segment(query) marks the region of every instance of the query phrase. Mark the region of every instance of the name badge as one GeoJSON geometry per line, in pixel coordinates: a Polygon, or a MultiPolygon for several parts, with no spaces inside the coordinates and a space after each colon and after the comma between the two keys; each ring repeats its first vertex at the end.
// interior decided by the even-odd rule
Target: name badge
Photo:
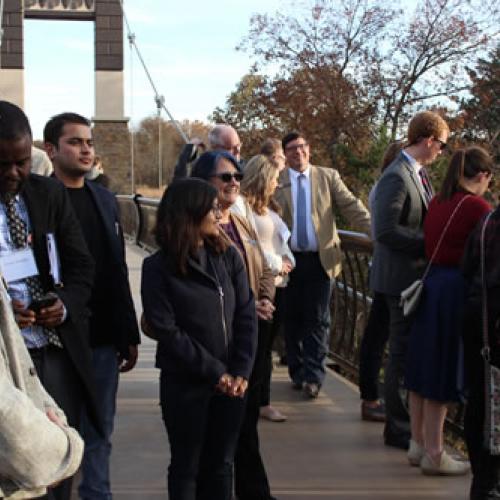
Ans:
{"type": "Polygon", "coordinates": [[[6,253],[0,256],[0,268],[5,279],[9,284],[16,281],[22,280],[28,277],[38,275],[38,270],[32,249],[29,247],[26,248],[6,253]]]}

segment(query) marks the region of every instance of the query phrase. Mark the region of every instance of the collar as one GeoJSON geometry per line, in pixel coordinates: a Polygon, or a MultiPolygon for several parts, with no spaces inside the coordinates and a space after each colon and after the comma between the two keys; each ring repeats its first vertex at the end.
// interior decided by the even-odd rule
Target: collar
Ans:
{"type": "Polygon", "coordinates": [[[413,169],[414,169],[418,174],[422,167],[422,166],[416,159],[409,154],[403,149],[401,152],[405,158],[409,163],[413,169]]]}
{"type": "Polygon", "coordinates": [[[311,169],[309,164],[306,169],[302,172],[299,172],[294,169],[290,167],[288,167],[289,175],[294,179],[292,180],[297,180],[300,175],[304,175],[309,180],[311,169]]]}

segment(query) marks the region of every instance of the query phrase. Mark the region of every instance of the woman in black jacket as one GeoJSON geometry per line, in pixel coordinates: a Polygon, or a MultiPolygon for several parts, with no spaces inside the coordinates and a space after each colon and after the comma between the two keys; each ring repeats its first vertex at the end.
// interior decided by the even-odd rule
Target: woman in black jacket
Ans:
{"type": "Polygon", "coordinates": [[[158,340],[156,366],[161,369],[160,400],[171,449],[171,461],[168,474],[169,499],[174,500],[230,500],[232,493],[232,471],[235,450],[244,409],[244,396],[254,359],[256,344],[256,326],[255,303],[249,287],[243,262],[237,250],[219,236],[217,190],[202,180],[184,179],[173,183],[166,191],[160,203],[157,214],[156,237],[160,250],[144,261],[141,290],[145,319],[151,332],[158,340]]]}

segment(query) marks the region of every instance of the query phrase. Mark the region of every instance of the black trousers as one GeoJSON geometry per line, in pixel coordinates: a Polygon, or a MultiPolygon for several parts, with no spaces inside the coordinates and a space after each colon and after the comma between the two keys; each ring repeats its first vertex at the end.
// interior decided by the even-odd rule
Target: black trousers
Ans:
{"type": "MultiPolygon", "coordinates": [[[[60,407],[65,413],[70,426],[79,429],[80,423],[80,418],[83,406],[83,389],[81,381],[72,362],[69,358],[65,350],[48,344],[46,348],[29,350],[31,356],[39,377],[44,387],[60,407]]],[[[41,497],[50,500],[68,500],[71,498],[72,482],[73,478],[68,478],[60,483],[58,486],[49,490],[47,496],[41,497]]]]}
{"type": "MultiPolygon", "coordinates": [[[[464,432],[473,475],[470,493],[470,500],[481,500],[500,499],[500,456],[493,456],[485,449],[483,436],[484,430],[485,408],[485,385],[484,362],[480,353],[482,346],[481,331],[481,311],[477,308],[467,308],[464,323],[464,336],[465,368],[468,397],[464,421],[464,432]]],[[[499,353],[492,350],[493,360],[498,366],[500,359],[499,353]]]]}
{"type": "Polygon", "coordinates": [[[402,309],[399,305],[399,296],[384,295],[384,299],[390,315],[389,340],[389,355],[385,373],[385,382],[384,386],[386,411],[386,421],[384,431],[384,439],[386,444],[403,448],[408,448],[410,435],[410,427],[408,407],[404,389],[404,376],[409,334],[413,321],[413,316],[405,317],[402,309]]]}
{"type": "Polygon", "coordinates": [[[362,339],[360,349],[359,372],[359,383],[361,400],[374,401],[379,398],[378,382],[385,346],[389,337],[389,323],[390,319],[388,307],[382,294],[375,292],[372,303],[366,327],[362,339]]]}
{"type": "Polygon", "coordinates": [[[294,252],[296,267],[290,274],[290,280],[285,290],[285,334],[288,368],[290,377],[293,382],[298,384],[304,382],[322,385],[325,375],[325,362],[328,350],[330,331],[330,302],[332,287],[332,283],[322,266],[318,252],[294,252]]]}
{"type": "Polygon", "coordinates": [[[233,461],[245,405],[245,398],[232,398],[217,392],[214,387],[209,384],[186,380],[162,372],[160,379],[160,400],[163,418],[166,426],[170,446],[171,458],[168,473],[168,491],[170,500],[232,500],[233,461]]]}
{"type": "Polygon", "coordinates": [[[258,429],[258,424],[261,401],[261,391],[266,369],[267,346],[269,345],[269,322],[259,321],[258,330],[258,344],[256,358],[247,393],[247,404],[238,442],[235,458],[235,490],[238,500],[267,500],[272,499],[268,478],[260,452],[258,429]]]}
{"type": "Polygon", "coordinates": [[[275,339],[282,333],[284,306],[284,288],[276,288],[276,292],[274,304],[276,309],[273,315],[273,319],[269,327],[269,336],[267,344],[266,355],[261,392],[261,406],[266,406],[270,404],[271,394],[271,382],[273,365],[272,362],[272,350],[275,339]]]}

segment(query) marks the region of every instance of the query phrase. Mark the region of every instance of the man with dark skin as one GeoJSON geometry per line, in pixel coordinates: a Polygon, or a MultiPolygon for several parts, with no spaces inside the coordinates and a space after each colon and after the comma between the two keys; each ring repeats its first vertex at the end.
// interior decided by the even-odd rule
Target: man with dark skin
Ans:
{"type": "Polygon", "coordinates": [[[82,482],[79,488],[80,499],[108,499],[112,497],[109,479],[109,461],[111,450],[110,440],[113,429],[119,373],[131,370],[136,364],[140,337],[128,279],[123,236],[115,196],[102,186],[84,179],[94,164],[95,152],[90,123],[86,118],[74,113],[63,113],[50,119],[44,129],[45,148],[53,164],[55,177],[65,185],[74,209],[79,220],[90,252],[96,263],[96,277],[89,302],[90,316],[90,341],[92,349],[94,373],[97,383],[97,391],[103,415],[105,437],[99,436],[84,414],[81,430],[86,446],[82,467],[82,482]]]}
{"type": "MultiPolygon", "coordinates": [[[[0,258],[17,323],[41,381],[45,388],[64,411],[71,426],[78,428],[84,403],[98,431],[103,432],[95,401],[90,348],[88,344],[86,304],[90,296],[94,267],[79,225],[64,187],[58,181],[30,173],[32,137],[30,125],[23,111],[11,103],[0,100],[0,258]],[[12,262],[20,259],[22,266],[11,266],[12,262]],[[44,303],[38,311],[33,302],[44,303]],[[45,297],[50,292],[51,298],[45,297]]],[[[71,477],[48,492],[48,498],[69,499],[71,495],[71,477]]]]}

